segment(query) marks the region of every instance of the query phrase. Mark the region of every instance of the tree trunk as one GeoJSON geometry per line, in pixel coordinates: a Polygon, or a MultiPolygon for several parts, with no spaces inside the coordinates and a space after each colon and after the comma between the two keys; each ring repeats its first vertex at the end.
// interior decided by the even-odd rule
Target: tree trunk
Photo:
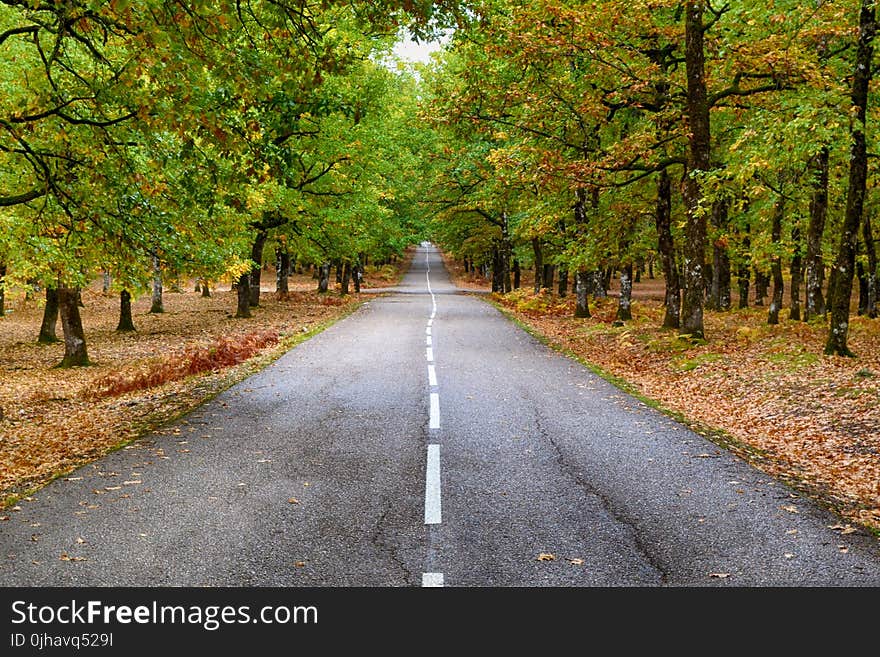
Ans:
{"type": "Polygon", "coordinates": [[[713,256],[712,273],[710,289],[710,304],[715,310],[728,311],[731,307],[731,278],[730,261],[726,243],[726,236],[723,234],[727,227],[728,221],[728,201],[720,201],[714,204],[712,214],[712,221],[714,228],[722,234],[718,236],[713,244],[713,256]]]}
{"type": "Polygon", "coordinates": [[[349,294],[349,287],[351,278],[352,270],[351,261],[346,260],[343,265],[340,294],[341,296],[345,296],[349,294]]]}
{"type": "Polygon", "coordinates": [[[152,258],[153,273],[152,288],[152,292],[150,313],[164,313],[163,296],[163,288],[161,264],[158,256],[153,255],[152,258]]]}
{"type": "Polygon", "coordinates": [[[826,147],[813,157],[811,164],[813,171],[813,191],[810,200],[806,255],[805,309],[804,318],[808,321],[814,317],[826,314],[826,306],[822,291],[824,280],[824,266],[821,253],[821,243],[827,215],[829,175],[829,149],[826,147]]]}
{"type": "Polygon", "coordinates": [[[0,320],[5,316],[5,279],[7,271],[7,264],[0,262],[0,320]]]}
{"type": "Polygon", "coordinates": [[[520,264],[518,259],[513,259],[513,264],[512,268],[513,272],[513,289],[519,289],[521,285],[521,271],[520,264]]]}
{"type": "Polygon", "coordinates": [[[335,279],[336,283],[341,285],[342,281],[343,273],[343,264],[341,259],[337,259],[334,264],[335,270],[335,279]]]}
{"type": "Polygon", "coordinates": [[[649,280],[655,280],[654,265],[654,254],[651,254],[647,260],[647,273],[649,280]]]}
{"type": "Polygon", "coordinates": [[[633,278],[633,266],[630,261],[621,267],[620,280],[620,292],[616,317],[617,321],[628,321],[632,319],[631,306],[633,278]]]}
{"type": "Polygon", "coordinates": [[[538,295],[541,291],[543,267],[543,251],[541,242],[539,238],[531,238],[534,256],[534,269],[535,273],[534,284],[534,293],[538,295]]]}
{"type": "Polygon", "coordinates": [[[492,247],[492,270],[491,289],[493,293],[499,293],[503,291],[502,270],[500,248],[496,242],[492,247]]]}
{"type": "Polygon", "coordinates": [[[502,292],[506,294],[512,291],[511,278],[511,262],[512,248],[509,230],[509,219],[506,211],[501,212],[501,233],[500,256],[502,292]]]}
{"type": "Polygon", "coordinates": [[[258,229],[252,248],[251,254],[252,266],[249,279],[250,306],[255,307],[259,306],[261,290],[261,283],[262,263],[264,246],[267,238],[267,231],[263,229],[258,229]]]}
{"type": "Polygon", "coordinates": [[[550,264],[543,264],[543,275],[542,288],[552,292],[555,270],[555,266],[550,264]]]}
{"type": "Polygon", "coordinates": [[[558,295],[561,297],[565,297],[568,291],[569,275],[568,270],[561,266],[560,266],[558,274],[558,295]]]}
{"type": "Polygon", "coordinates": [[[131,295],[129,291],[125,289],[120,291],[120,312],[119,321],[116,330],[121,332],[128,331],[135,331],[136,329],[133,323],[131,303],[131,295]]]}
{"type": "Polygon", "coordinates": [[[774,205],[772,216],[771,241],[774,248],[774,253],[771,263],[771,270],[773,282],[773,292],[768,315],[768,324],[774,325],[779,323],[779,314],[782,306],[784,291],[781,256],[781,236],[782,220],[784,213],[784,200],[780,196],[774,205]]]}
{"type": "Polygon", "coordinates": [[[687,84],[687,122],[688,142],[687,165],[684,188],[684,197],[687,217],[684,250],[684,292],[681,321],[683,332],[697,338],[704,338],[703,304],[704,300],[704,267],[706,232],[706,215],[701,209],[702,191],[698,176],[710,170],[710,122],[704,66],[704,29],[702,20],[704,8],[703,2],[686,2],[685,7],[685,61],[687,84]]]}
{"type": "Polygon", "coordinates": [[[580,270],[575,273],[575,286],[576,300],[575,317],[582,318],[590,317],[591,315],[589,308],[589,297],[591,273],[587,271],[580,270]]]}
{"type": "Polygon", "coordinates": [[[803,276],[802,267],[802,256],[801,231],[800,227],[796,225],[792,230],[793,253],[790,265],[791,278],[790,307],[789,319],[794,320],[801,320],[801,312],[800,289],[803,276]]]}
{"type": "Polygon", "coordinates": [[[831,294],[830,328],[824,352],[828,355],[854,356],[847,344],[850,304],[858,231],[862,222],[867,180],[866,114],[868,99],[868,92],[872,71],[873,40],[876,33],[875,0],[861,0],[858,44],[852,86],[850,119],[852,123],[850,161],[846,208],[835,266],[837,273],[835,280],[835,288],[831,294]]]}
{"type": "Polygon", "coordinates": [[[79,292],[78,288],[59,287],[58,292],[59,313],[62,325],[65,347],[65,355],[58,367],[64,367],[85,366],[90,364],[87,352],[86,341],[78,304],[79,292]]]}
{"type": "Polygon", "coordinates": [[[39,343],[54,343],[58,341],[56,330],[59,313],[59,306],[58,291],[56,287],[48,286],[45,291],[46,300],[38,340],[39,343]]]}
{"type": "Polygon", "coordinates": [[[251,297],[250,286],[250,272],[243,272],[237,280],[236,288],[237,294],[237,303],[236,318],[252,318],[250,310],[251,305],[250,302],[251,297]]]}
{"type": "Polygon", "coordinates": [[[102,293],[106,294],[110,291],[111,279],[109,272],[104,271],[102,274],[102,293]]]}
{"type": "Polygon", "coordinates": [[[330,261],[324,263],[319,266],[319,274],[318,293],[326,293],[329,288],[331,265],[330,261]]]}
{"type": "Polygon", "coordinates": [[[202,279],[201,284],[201,298],[211,298],[210,286],[210,282],[206,279],[202,279]]]}
{"type": "Polygon", "coordinates": [[[658,177],[657,200],[655,218],[656,228],[658,236],[658,248],[665,280],[665,313],[663,323],[664,328],[679,328],[680,324],[681,293],[678,273],[675,264],[674,244],[671,229],[671,181],[668,173],[665,169],[660,172],[658,177]]]}
{"type": "Polygon", "coordinates": [[[279,299],[287,299],[289,295],[290,254],[284,249],[279,246],[276,250],[276,294],[279,299]]]}
{"type": "Polygon", "coordinates": [[[769,276],[756,267],[754,268],[755,280],[755,305],[760,306],[764,306],[764,298],[767,296],[770,280],[769,276]]]}
{"type": "Polygon", "coordinates": [[[599,268],[591,272],[591,276],[590,287],[594,300],[608,297],[607,296],[607,287],[605,283],[605,272],[599,268]]]}
{"type": "Polygon", "coordinates": [[[861,261],[856,261],[856,278],[859,284],[858,293],[858,297],[857,314],[860,316],[866,314],[868,301],[868,285],[865,267],[861,261]]]}
{"type": "Polygon", "coordinates": [[[877,262],[876,247],[872,232],[871,217],[869,212],[866,211],[863,222],[863,236],[865,244],[867,259],[867,268],[866,275],[867,295],[865,313],[869,318],[876,318],[878,314],[877,307],[877,262]]]}

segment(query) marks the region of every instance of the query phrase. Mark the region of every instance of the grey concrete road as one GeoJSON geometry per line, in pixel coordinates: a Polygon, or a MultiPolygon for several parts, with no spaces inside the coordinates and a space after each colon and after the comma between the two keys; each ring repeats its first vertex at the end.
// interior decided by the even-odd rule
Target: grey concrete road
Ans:
{"type": "Polygon", "coordinates": [[[0,583],[4,585],[446,586],[719,585],[880,585],[880,545],[875,537],[831,529],[839,520],[716,446],[602,381],[578,364],[542,346],[483,301],[456,293],[434,248],[423,245],[402,285],[289,353],[261,373],[228,390],[186,418],[45,487],[0,525],[0,583]]]}

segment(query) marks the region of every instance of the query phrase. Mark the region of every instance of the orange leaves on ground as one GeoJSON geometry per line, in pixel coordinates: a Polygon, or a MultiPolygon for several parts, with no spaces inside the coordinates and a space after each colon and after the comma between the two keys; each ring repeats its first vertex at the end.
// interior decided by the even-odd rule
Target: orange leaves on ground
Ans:
{"type": "Polygon", "coordinates": [[[218,336],[212,345],[198,345],[134,366],[111,372],[93,381],[85,395],[89,399],[116,396],[129,392],[151,388],[203,372],[220,370],[241,363],[255,355],[265,348],[277,344],[279,337],[277,331],[256,331],[233,337],[218,336]]]}

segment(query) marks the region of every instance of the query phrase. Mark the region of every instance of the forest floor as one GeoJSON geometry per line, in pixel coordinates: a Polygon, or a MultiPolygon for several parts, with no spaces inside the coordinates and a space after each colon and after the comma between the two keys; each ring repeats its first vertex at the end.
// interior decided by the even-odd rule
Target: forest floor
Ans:
{"type": "MultiPolygon", "coordinates": [[[[809,323],[785,320],[787,308],[781,314],[781,324],[767,325],[767,305],[726,312],[706,312],[707,341],[693,341],[663,328],[663,279],[645,280],[634,285],[633,320],[614,327],[617,302],[614,287],[609,298],[591,302],[592,318],[574,319],[574,295],[533,295],[531,272],[524,272],[523,287],[507,295],[492,295],[491,299],[547,344],[578,358],[621,387],[670,414],[769,473],[780,478],[851,520],[880,533],[880,321],[859,317],[851,318],[849,343],[858,359],[822,356],[827,330],[825,322],[809,323]]],[[[459,264],[446,257],[446,266],[455,282],[463,288],[488,290],[490,284],[479,276],[465,273],[459,264]]],[[[838,531],[853,531],[848,525],[840,525],[838,531]]]]}
{"type": "MultiPolygon", "coordinates": [[[[227,282],[203,299],[190,281],[184,292],[164,292],[164,314],[151,314],[149,293],[132,302],[136,333],[118,333],[119,293],[102,293],[100,281],[83,291],[82,314],[92,366],[66,369],[55,368],[63,356],[63,343],[41,345],[36,342],[42,316],[43,300],[11,299],[11,310],[0,322],[0,509],[12,503],[21,495],[147,433],[190,410],[278,358],[282,353],[353,311],[361,304],[365,295],[318,294],[311,275],[291,275],[289,298],[280,300],[274,292],[275,272],[271,269],[263,273],[262,299],[251,320],[235,319],[236,295],[227,282]]],[[[404,260],[379,268],[368,265],[361,288],[385,288],[400,281],[414,253],[412,249],[404,260]]]]}

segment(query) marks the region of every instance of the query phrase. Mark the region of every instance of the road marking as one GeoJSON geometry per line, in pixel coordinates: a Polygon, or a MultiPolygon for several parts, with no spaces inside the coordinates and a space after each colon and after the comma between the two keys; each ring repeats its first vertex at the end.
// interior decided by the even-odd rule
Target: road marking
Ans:
{"type": "Polygon", "coordinates": [[[435,366],[429,363],[428,368],[429,386],[438,386],[437,380],[435,366]]]}
{"type": "Polygon", "coordinates": [[[423,573],[422,587],[444,587],[444,578],[443,573],[423,573]]]}
{"type": "Polygon", "coordinates": [[[426,344],[427,346],[431,346],[432,344],[432,338],[429,334],[427,337],[426,335],[426,344]]]}
{"type": "Polygon", "coordinates": [[[440,429],[440,417],[439,394],[435,392],[430,394],[430,408],[429,429],[440,429]]]}
{"type": "Polygon", "coordinates": [[[432,334],[432,330],[430,324],[426,329],[426,335],[430,335],[432,334]]]}
{"type": "Polygon", "coordinates": [[[428,327],[432,327],[431,326],[433,322],[433,319],[429,319],[428,322],[428,327]]]}
{"type": "Polygon", "coordinates": [[[426,350],[426,357],[428,362],[432,362],[434,361],[433,350],[431,347],[427,347],[426,350]]]}
{"type": "Polygon", "coordinates": [[[427,446],[427,461],[426,478],[425,501],[425,524],[441,524],[441,500],[440,477],[440,445],[432,444],[427,446]]]}

